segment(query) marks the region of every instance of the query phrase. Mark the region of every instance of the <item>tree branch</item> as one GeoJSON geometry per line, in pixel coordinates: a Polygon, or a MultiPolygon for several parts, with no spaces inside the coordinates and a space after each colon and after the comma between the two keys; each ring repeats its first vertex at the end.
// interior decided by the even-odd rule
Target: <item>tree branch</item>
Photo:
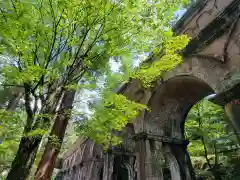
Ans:
{"type": "Polygon", "coordinates": [[[23,88],[25,86],[21,85],[9,84],[0,84],[4,87],[19,87],[23,88]]]}
{"type": "Polygon", "coordinates": [[[86,68],[81,71],[83,72],[80,72],[80,74],[70,79],[72,80],[68,81],[69,83],[74,82],[78,80],[83,77],[84,73],[86,72],[86,68]]]}
{"type": "Polygon", "coordinates": [[[5,21],[7,24],[7,19],[1,7],[0,10],[5,21]]]}
{"type": "MultiPolygon", "coordinates": [[[[86,10],[87,14],[86,20],[87,19],[86,25],[85,29],[86,27],[86,31],[79,46],[78,45],[78,49],[75,55],[73,62],[70,67],[69,70],[70,73],[68,75],[69,77],[74,70],[73,71],[71,70],[75,64],[77,60],[84,60],[78,57],[81,49],[82,49],[82,47],[88,34],[91,29],[95,24],[96,23],[98,18],[100,17],[98,16],[101,8],[100,6],[99,8],[96,16],[90,26],[88,20],[89,13],[88,15],[88,10],[86,10]]],[[[77,67],[80,63],[78,62],[77,65],[78,63],[77,67]]],[[[81,57],[85,57],[84,55],[81,57]]]]}
{"type": "Polygon", "coordinates": [[[24,97],[25,101],[25,107],[27,115],[27,120],[26,125],[24,129],[24,132],[28,132],[30,131],[34,116],[34,113],[31,108],[31,100],[30,96],[31,90],[30,85],[25,83],[24,85],[25,91],[25,99],[24,97]]]}
{"type": "MultiPolygon", "coordinates": [[[[204,141],[204,139],[202,135],[201,136],[201,141],[204,147],[204,155],[208,165],[211,170],[212,168],[212,167],[210,163],[210,159],[209,161],[208,156],[206,145],[204,141]]],[[[201,129],[202,128],[201,117],[199,108],[197,108],[198,110],[198,116],[197,120],[198,120],[199,129],[201,129]]]]}
{"type": "Polygon", "coordinates": [[[96,42],[96,41],[102,34],[103,28],[104,30],[104,26],[102,23],[99,28],[93,41],[89,46],[83,56],[86,57],[88,52],[90,51],[96,42]]]}
{"type": "Polygon", "coordinates": [[[13,1],[14,0],[11,0],[11,3],[13,7],[15,12],[17,15],[18,18],[18,14],[17,9],[13,1]]]}

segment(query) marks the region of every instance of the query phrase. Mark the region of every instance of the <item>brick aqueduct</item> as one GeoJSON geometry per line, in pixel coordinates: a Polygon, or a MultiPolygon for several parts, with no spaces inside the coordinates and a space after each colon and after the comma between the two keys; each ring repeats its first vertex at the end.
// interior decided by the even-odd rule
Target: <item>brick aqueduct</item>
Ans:
{"type": "Polygon", "coordinates": [[[191,38],[190,42],[183,52],[183,62],[170,72],[164,73],[164,80],[157,82],[155,88],[149,90],[143,88],[136,80],[132,80],[123,86],[119,91],[130,99],[148,105],[152,112],[143,112],[133,123],[129,123],[123,131],[124,142],[121,146],[113,148],[112,150],[105,153],[100,145],[94,144],[90,139],[84,138],[79,138],[65,154],[59,166],[60,170],[56,178],[58,180],[160,180],[168,179],[177,180],[194,180],[195,176],[187,149],[188,141],[184,139],[184,124],[187,113],[194,104],[203,98],[211,94],[217,94],[211,100],[223,107],[230,120],[229,123],[233,126],[236,131],[240,131],[240,120],[236,121],[240,116],[239,106],[235,103],[240,95],[240,22],[239,18],[240,14],[240,0],[200,0],[190,8],[178,22],[174,27],[175,34],[188,34],[191,38]],[[155,162],[162,163],[161,158],[163,154],[170,165],[166,167],[155,162]]]}

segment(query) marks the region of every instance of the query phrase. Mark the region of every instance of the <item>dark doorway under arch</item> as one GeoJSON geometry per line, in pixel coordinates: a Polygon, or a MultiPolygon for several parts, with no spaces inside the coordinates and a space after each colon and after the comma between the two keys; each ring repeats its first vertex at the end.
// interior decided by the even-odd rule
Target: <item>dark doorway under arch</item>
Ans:
{"type": "Polygon", "coordinates": [[[115,156],[114,161],[113,168],[114,172],[113,170],[112,180],[129,180],[129,173],[128,169],[124,166],[124,161],[128,160],[128,157],[123,155],[117,155],[119,156],[115,156]]]}

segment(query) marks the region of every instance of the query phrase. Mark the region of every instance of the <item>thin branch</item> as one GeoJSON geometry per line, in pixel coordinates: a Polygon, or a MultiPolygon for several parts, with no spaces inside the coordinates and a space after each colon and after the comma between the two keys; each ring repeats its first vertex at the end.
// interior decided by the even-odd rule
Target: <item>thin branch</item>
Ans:
{"type": "Polygon", "coordinates": [[[50,5],[53,18],[54,22],[53,20],[53,31],[52,44],[50,48],[49,57],[48,55],[46,66],[45,64],[45,68],[46,70],[48,66],[52,59],[52,55],[54,48],[57,38],[57,29],[63,16],[64,10],[65,9],[63,9],[59,18],[57,22],[56,21],[55,15],[54,14],[54,10],[52,6],[52,2],[53,1],[49,0],[50,5]]]}
{"type": "Polygon", "coordinates": [[[98,60],[100,56],[101,58],[101,54],[98,54],[92,57],[86,59],[88,60],[91,60],[97,58],[98,60]]]}
{"type": "Polygon", "coordinates": [[[38,97],[34,95],[34,104],[33,113],[35,114],[37,112],[38,106],[38,97]]]}
{"type": "Polygon", "coordinates": [[[11,3],[13,7],[15,12],[17,15],[18,18],[18,14],[17,9],[13,1],[14,0],[11,0],[11,3]]]}
{"type": "Polygon", "coordinates": [[[77,59],[79,59],[78,56],[82,47],[87,36],[90,30],[90,28],[88,28],[85,33],[83,38],[79,46],[78,45],[78,49],[75,55],[73,62],[70,67],[69,70],[68,76],[70,76],[73,71],[72,70],[73,67],[77,59]]]}
{"type": "Polygon", "coordinates": [[[42,82],[44,79],[44,75],[42,75],[40,79],[36,85],[34,85],[36,86],[32,88],[31,93],[33,93],[33,95],[35,91],[42,82]]]}
{"type": "Polygon", "coordinates": [[[104,30],[104,26],[102,23],[99,28],[93,41],[89,46],[87,50],[86,51],[83,56],[85,56],[83,57],[87,56],[87,54],[92,48],[96,42],[96,41],[102,34],[103,28],[104,30]]]}
{"type": "Polygon", "coordinates": [[[56,26],[57,28],[60,23],[63,16],[64,10],[65,9],[62,9],[59,19],[57,22],[56,26]]]}
{"type": "MultiPolygon", "coordinates": [[[[35,66],[37,62],[40,66],[40,64],[39,59],[37,53],[38,45],[37,47],[37,42],[35,42],[35,50],[32,51],[34,58],[34,64],[35,66]]],[[[37,37],[35,38],[37,39],[37,37]]],[[[37,36],[37,35],[36,34],[36,36],[37,36]]],[[[37,41],[38,40],[36,40],[36,41],[37,41]]]]}
{"type": "MultiPolygon", "coordinates": [[[[78,45],[78,49],[75,55],[75,57],[72,64],[69,69],[69,73],[70,72],[68,75],[69,77],[74,70],[73,71],[71,70],[76,62],[77,59],[83,60],[79,58],[78,58],[80,51],[81,50],[87,36],[92,27],[94,26],[97,21],[99,17],[100,16],[98,16],[101,9],[101,7],[99,7],[98,11],[96,16],[90,26],[88,20],[89,13],[88,15],[88,10],[86,10],[87,14],[86,20],[87,18],[86,27],[86,31],[79,46],[78,45]]],[[[78,61],[78,65],[80,64],[78,61]]]]}
{"type": "Polygon", "coordinates": [[[48,56],[46,64],[44,68],[47,69],[49,64],[50,64],[51,60],[52,54],[54,47],[57,37],[57,27],[54,27],[52,40],[52,44],[50,48],[49,56],[48,56]]]}
{"type": "Polygon", "coordinates": [[[103,33],[103,35],[108,33],[112,31],[113,30],[117,30],[117,28],[112,28],[108,30],[103,33]]]}
{"type": "MultiPolygon", "coordinates": [[[[209,161],[208,156],[206,145],[204,141],[204,139],[202,135],[201,136],[201,141],[204,147],[204,155],[208,165],[211,170],[212,168],[212,167],[210,163],[210,159],[209,161]]],[[[199,127],[201,130],[202,126],[201,117],[199,107],[197,108],[198,110],[198,119],[197,117],[199,127]]]]}
{"type": "MultiPolygon", "coordinates": [[[[221,177],[219,176],[217,171],[212,166],[208,157],[208,153],[207,148],[205,143],[204,138],[205,137],[201,136],[201,141],[204,147],[204,155],[207,163],[210,169],[210,170],[213,174],[216,180],[221,180],[221,177]]],[[[199,128],[202,128],[202,124],[201,120],[200,111],[198,107],[198,118],[199,128]]],[[[202,105],[203,107],[203,104],[202,105]]]]}
{"type": "Polygon", "coordinates": [[[6,23],[7,21],[7,19],[1,7],[0,10],[5,21],[6,23]]]}
{"type": "Polygon", "coordinates": [[[25,86],[21,85],[9,84],[1,84],[1,86],[6,87],[19,87],[23,88],[25,86]]]}
{"type": "Polygon", "coordinates": [[[81,71],[83,72],[80,72],[78,76],[73,77],[69,82],[68,80],[69,83],[77,81],[81,78],[82,78],[85,72],[86,72],[86,68],[81,71]]]}
{"type": "Polygon", "coordinates": [[[27,116],[27,122],[25,127],[24,132],[28,132],[30,129],[33,119],[34,114],[31,108],[30,102],[31,103],[30,93],[31,89],[30,90],[30,85],[25,83],[24,85],[25,91],[25,107],[28,118],[27,116]]]}
{"type": "Polygon", "coordinates": [[[215,161],[215,166],[218,165],[218,159],[217,146],[215,141],[214,143],[214,147],[215,161]]]}
{"type": "Polygon", "coordinates": [[[202,135],[201,137],[201,140],[204,147],[204,155],[208,165],[211,170],[212,168],[212,167],[210,163],[210,160],[208,158],[208,154],[205,142],[204,143],[204,139],[202,135]]]}
{"type": "MultiPolygon", "coordinates": [[[[52,58],[53,59],[55,59],[66,47],[71,36],[73,36],[73,34],[76,30],[77,27],[76,26],[75,24],[71,32],[69,29],[67,37],[63,45],[62,44],[62,48],[61,45],[63,29],[62,30],[60,37],[58,51],[52,58]]],[[[66,50],[66,53],[64,53],[65,55],[66,57],[66,55],[69,50],[70,52],[72,47],[68,47],[66,50]]],[[[69,60],[70,62],[70,57],[69,60]]]]}
{"type": "MultiPolygon", "coordinates": [[[[70,37],[74,35],[72,34],[76,31],[77,27],[76,22],[74,25],[73,23],[73,27],[71,32],[69,29],[67,37],[62,47],[61,48],[61,43],[63,34],[64,28],[61,29],[61,35],[60,33],[59,44],[58,50],[57,53],[51,58],[53,59],[59,55],[61,51],[63,51],[66,47],[68,43],[70,37]]],[[[69,51],[71,49],[69,48],[65,51],[69,51]]],[[[75,19],[74,17],[73,22],[75,19]]]]}
{"type": "Polygon", "coordinates": [[[49,0],[50,9],[51,9],[52,16],[54,20],[55,23],[56,21],[56,19],[53,7],[52,0],[49,0]]]}
{"type": "MultiPolygon", "coordinates": [[[[68,77],[72,76],[76,69],[80,70],[81,67],[80,66],[81,62],[83,61],[84,57],[82,57],[78,58],[82,60],[79,60],[77,64],[76,64],[74,67],[72,63],[71,67],[68,72],[67,77],[68,77]]],[[[82,67],[83,69],[83,66],[82,67]]]]}
{"type": "Polygon", "coordinates": [[[53,60],[59,56],[59,55],[62,51],[62,49],[63,51],[66,45],[66,43],[64,43],[63,47],[61,47],[61,43],[63,34],[63,32],[61,32],[59,39],[57,51],[52,57],[51,59],[53,60]]]}
{"type": "MultiPolygon", "coordinates": [[[[18,57],[17,63],[18,67],[17,67],[21,73],[22,69],[20,61],[20,54],[18,57]]],[[[18,52],[18,54],[19,54],[19,53],[18,52]]]]}
{"type": "MultiPolygon", "coordinates": [[[[49,1],[52,11],[54,21],[53,24],[53,31],[52,44],[50,48],[49,56],[48,56],[46,64],[44,68],[45,69],[49,68],[48,67],[48,66],[52,60],[53,58],[52,59],[52,54],[57,38],[57,29],[59,25],[62,18],[63,12],[64,14],[64,9],[63,9],[59,18],[59,19],[55,25],[55,19],[54,12],[51,2],[51,0],[49,0],[49,1]]],[[[32,90],[33,93],[41,83],[43,87],[44,77],[44,75],[42,75],[40,79],[36,85],[32,90]]],[[[60,42],[59,44],[61,44],[60,42]]]]}

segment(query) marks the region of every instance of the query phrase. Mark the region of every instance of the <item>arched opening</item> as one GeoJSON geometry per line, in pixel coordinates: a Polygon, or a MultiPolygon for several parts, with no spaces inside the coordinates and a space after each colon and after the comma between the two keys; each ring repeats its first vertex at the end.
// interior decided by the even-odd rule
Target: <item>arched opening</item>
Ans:
{"type": "Polygon", "coordinates": [[[104,169],[105,168],[101,167],[99,173],[98,178],[99,176],[99,180],[103,180],[103,173],[104,169]]]}
{"type": "Polygon", "coordinates": [[[126,167],[124,162],[129,159],[128,158],[128,157],[123,155],[119,155],[114,157],[113,171],[112,180],[129,180],[129,173],[130,173],[128,168],[126,167]]]}
{"type": "Polygon", "coordinates": [[[217,180],[234,179],[240,175],[238,172],[240,170],[238,160],[236,160],[236,156],[238,156],[239,147],[240,147],[238,142],[237,137],[230,123],[228,116],[226,115],[223,107],[214,103],[209,101],[208,99],[204,98],[204,99],[195,104],[188,113],[185,124],[185,138],[189,139],[190,143],[188,146],[188,151],[190,155],[193,167],[196,173],[197,178],[202,179],[215,179],[217,180]]]}
{"type": "Polygon", "coordinates": [[[119,170],[119,174],[117,180],[128,180],[128,172],[127,168],[123,167],[122,166],[119,170]]]}
{"type": "Polygon", "coordinates": [[[178,175],[183,179],[194,179],[194,175],[195,176],[187,150],[186,144],[184,140],[184,125],[186,117],[188,113],[192,106],[205,97],[214,94],[214,90],[207,83],[200,79],[196,77],[192,76],[179,76],[172,78],[160,85],[155,92],[149,101],[148,105],[151,111],[145,114],[144,122],[144,126],[146,131],[151,134],[156,134],[163,137],[169,141],[162,141],[162,148],[164,152],[168,154],[169,167],[171,174],[173,180],[177,180],[178,175]]]}
{"type": "Polygon", "coordinates": [[[151,112],[147,112],[145,116],[145,125],[148,130],[152,132],[155,131],[159,131],[158,134],[162,134],[168,136],[179,138],[184,138],[184,123],[187,115],[192,106],[197,102],[205,97],[209,95],[214,94],[214,90],[206,83],[200,79],[193,76],[178,76],[173,78],[172,78],[160,85],[160,87],[156,90],[154,94],[149,101],[148,107],[151,109],[151,112]]]}

